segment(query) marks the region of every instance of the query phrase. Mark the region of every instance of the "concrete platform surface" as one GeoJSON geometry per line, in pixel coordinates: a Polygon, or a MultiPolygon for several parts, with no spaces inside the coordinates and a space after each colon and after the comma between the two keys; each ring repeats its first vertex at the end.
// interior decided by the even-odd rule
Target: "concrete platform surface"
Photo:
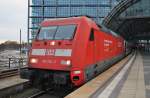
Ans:
{"type": "MultiPolygon", "coordinates": [[[[122,87],[119,93],[118,98],[146,98],[145,88],[144,75],[143,65],[143,61],[142,57],[140,53],[138,53],[138,54],[135,61],[132,66],[130,71],[129,72],[128,76],[127,77],[127,78],[122,86],[122,87]]],[[[150,97],[146,97],[149,98],[150,98],[150,97]]]]}
{"type": "Polygon", "coordinates": [[[144,73],[145,85],[146,98],[150,98],[150,53],[148,52],[141,52],[143,60],[144,69],[144,73]]]}
{"type": "MultiPolygon", "coordinates": [[[[106,85],[104,89],[100,91],[99,91],[91,98],[117,98],[119,92],[121,87],[122,87],[121,83],[122,85],[124,81],[126,76],[127,76],[128,72],[132,65],[135,59],[135,55],[136,56],[135,54],[125,65],[121,70],[119,73],[118,71],[118,73],[112,80],[111,82],[110,80],[110,83],[106,85]]],[[[126,98],[128,98],[127,96],[126,98]]]]}
{"type": "Polygon", "coordinates": [[[23,83],[28,82],[28,80],[22,79],[18,76],[11,76],[13,77],[3,78],[5,79],[0,79],[0,90],[10,87],[23,83]]]}

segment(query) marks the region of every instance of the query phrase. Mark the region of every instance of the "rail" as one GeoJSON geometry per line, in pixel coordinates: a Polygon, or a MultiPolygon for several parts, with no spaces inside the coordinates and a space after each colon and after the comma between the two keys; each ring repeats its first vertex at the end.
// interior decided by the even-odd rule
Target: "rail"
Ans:
{"type": "Polygon", "coordinates": [[[14,70],[9,70],[0,72],[0,79],[13,76],[18,75],[18,69],[12,69],[14,70]]]}
{"type": "Polygon", "coordinates": [[[47,92],[45,91],[41,91],[28,97],[26,98],[39,98],[37,97],[41,96],[47,92]]]}
{"type": "Polygon", "coordinates": [[[48,89],[41,91],[38,92],[26,98],[37,98],[45,94],[49,91],[53,89],[52,88],[48,88],[48,89]]]}
{"type": "MultiPolygon", "coordinates": [[[[17,68],[13,69],[11,69],[0,71],[0,79],[7,78],[8,77],[15,76],[19,74],[19,69],[17,68]]],[[[20,68],[23,69],[27,67],[22,67],[24,68],[20,68]]]]}

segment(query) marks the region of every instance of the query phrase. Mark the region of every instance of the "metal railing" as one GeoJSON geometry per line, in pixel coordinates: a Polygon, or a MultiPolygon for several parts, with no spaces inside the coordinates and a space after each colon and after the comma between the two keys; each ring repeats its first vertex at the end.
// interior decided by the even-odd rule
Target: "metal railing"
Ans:
{"type": "Polygon", "coordinates": [[[17,67],[21,67],[26,66],[27,60],[27,58],[9,58],[9,60],[8,67],[11,68],[11,65],[15,65],[17,67]]]}
{"type": "Polygon", "coordinates": [[[8,69],[18,68],[27,66],[27,58],[9,58],[5,59],[2,59],[0,62],[1,62],[1,66],[0,67],[8,69]]]}

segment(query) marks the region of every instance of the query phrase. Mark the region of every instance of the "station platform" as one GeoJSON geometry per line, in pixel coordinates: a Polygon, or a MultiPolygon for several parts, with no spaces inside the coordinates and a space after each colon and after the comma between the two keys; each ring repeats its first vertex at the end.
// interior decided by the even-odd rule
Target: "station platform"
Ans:
{"type": "Polygon", "coordinates": [[[126,58],[118,63],[108,70],[87,83],[75,91],[65,97],[66,98],[150,98],[150,76],[149,78],[150,72],[150,54],[145,53],[141,53],[137,52],[136,55],[126,57],[126,58]],[[114,69],[115,66],[118,68],[118,69],[114,69]],[[116,72],[114,71],[119,70],[118,72],[116,72]],[[109,79],[105,79],[108,78],[109,76],[109,79]],[[112,75],[112,76],[110,75],[111,73],[112,75]],[[119,69],[120,68],[120,70],[119,69]]]}
{"type": "Polygon", "coordinates": [[[118,95],[118,98],[146,98],[145,87],[144,77],[143,60],[141,54],[138,54],[135,60],[135,61],[132,66],[129,73],[128,74],[127,79],[124,81],[122,82],[124,82],[120,91],[118,95]]]}
{"type": "Polygon", "coordinates": [[[2,79],[0,79],[0,90],[1,90],[14,86],[27,82],[28,82],[28,80],[22,79],[18,76],[11,76],[13,77],[9,77],[2,79]]]}

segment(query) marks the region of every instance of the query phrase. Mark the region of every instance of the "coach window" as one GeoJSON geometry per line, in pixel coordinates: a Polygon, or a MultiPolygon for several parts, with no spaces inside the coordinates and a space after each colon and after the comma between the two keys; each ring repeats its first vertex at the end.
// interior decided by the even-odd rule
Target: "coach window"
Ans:
{"type": "Polygon", "coordinates": [[[92,41],[94,41],[94,29],[91,29],[89,40],[92,41]]]}

